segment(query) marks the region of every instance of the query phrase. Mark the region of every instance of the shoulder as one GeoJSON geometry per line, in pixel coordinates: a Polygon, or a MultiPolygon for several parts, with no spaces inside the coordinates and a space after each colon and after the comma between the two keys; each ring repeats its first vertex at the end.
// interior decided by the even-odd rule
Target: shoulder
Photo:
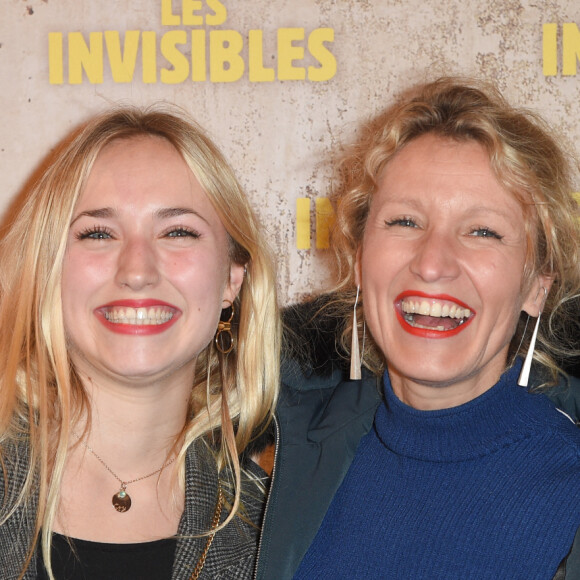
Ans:
{"type": "Polygon", "coordinates": [[[567,557],[558,570],[561,576],[555,575],[554,580],[580,580],[580,530],[578,530],[575,537],[571,550],[567,557]]]}
{"type": "Polygon", "coordinates": [[[556,406],[567,414],[576,424],[580,424],[580,379],[569,375],[561,375],[559,385],[542,391],[556,406]]]}
{"type": "Polygon", "coordinates": [[[520,448],[528,450],[527,462],[530,469],[541,468],[545,470],[546,477],[543,482],[536,481],[537,486],[547,485],[566,490],[570,493],[570,499],[575,498],[580,502],[580,430],[571,418],[543,393],[534,392],[528,393],[524,391],[520,398],[520,404],[516,412],[522,433],[529,442],[520,448]]]}
{"type": "MultiPolygon", "coordinates": [[[[342,383],[349,381],[350,363],[349,357],[340,344],[340,337],[344,328],[345,321],[339,310],[333,306],[336,298],[331,294],[325,294],[306,302],[288,306],[282,311],[283,325],[283,340],[281,374],[282,385],[288,390],[303,393],[313,390],[333,390],[342,383]]],[[[376,388],[377,378],[371,372],[365,372],[362,382],[365,386],[371,384],[376,388]]]]}
{"type": "MultiPolygon", "coordinates": [[[[193,442],[187,450],[185,475],[186,479],[186,490],[185,507],[180,524],[178,542],[174,564],[174,578],[190,577],[192,567],[199,560],[199,556],[207,545],[208,539],[207,533],[213,526],[214,519],[218,514],[220,523],[224,522],[228,515],[233,498],[233,479],[229,469],[224,469],[219,475],[214,455],[208,444],[201,438],[193,442]],[[220,489],[224,499],[220,500],[220,489]]],[[[229,579],[251,579],[256,555],[260,520],[261,521],[265,499],[265,492],[260,480],[261,470],[249,463],[243,463],[241,507],[238,513],[230,523],[214,535],[203,570],[202,578],[229,579]]]]}
{"type": "MultiPolygon", "coordinates": [[[[33,539],[37,513],[38,495],[37,481],[33,480],[27,496],[22,497],[25,492],[29,468],[29,451],[27,442],[23,440],[17,440],[3,441],[0,448],[2,467],[0,474],[0,496],[2,500],[0,504],[0,567],[7,578],[18,577],[26,558],[33,539]]],[[[34,567],[34,561],[30,566],[34,567]]]]}
{"type": "Polygon", "coordinates": [[[29,448],[27,440],[24,438],[20,440],[4,440],[0,445],[0,492],[3,500],[0,506],[0,514],[5,517],[6,512],[11,510],[17,502],[26,483],[29,470],[29,448]]]}
{"type": "MultiPolygon", "coordinates": [[[[186,493],[193,501],[187,503],[187,508],[194,511],[199,511],[201,507],[210,511],[215,507],[219,486],[228,503],[233,497],[233,490],[235,486],[235,479],[232,470],[228,467],[218,473],[215,456],[209,445],[202,439],[197,439],[188,450],[186,464],[186,493]]],[[[258,524],[261,520],[266,494],[265,487],[268,477],[264,471],[243,453],[240,459],[241,475],[241,503],[240,518],[252,527],[258,524]]]]}
{"type": "Polygon", "coordinates": [[[338,343],[338,338],[342,332],[344,320],[329,304],[334,298],[330,295],[323,295],[311,301],[286,308],[283,313],[284,327],[284,344],[281,371],[281,390],[277,411],[282,440],[286,443],[294,442],[302,446],[308,441],[327,439],[338,431],[349,434],[353,423],[363,425],[353,431],[359,437],[359,432],[368,430],[381,399],[382,393],[380,378],[363,368],[362,380],[350,380],[350,362],[338,343]]]}

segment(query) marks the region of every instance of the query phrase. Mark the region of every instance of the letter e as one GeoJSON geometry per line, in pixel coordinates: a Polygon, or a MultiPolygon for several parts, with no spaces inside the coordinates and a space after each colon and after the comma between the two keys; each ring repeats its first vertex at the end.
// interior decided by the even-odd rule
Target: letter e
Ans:
{"type": "Polygon", "coordinates": [[[282,28],[278,30],[278,80],[304,80],[306,77],[306,70],[302,67],[293,67],[293,61],[304,59],[304,46],[293,46],[294,41],[304,40],[304,28],[282,28]]]}

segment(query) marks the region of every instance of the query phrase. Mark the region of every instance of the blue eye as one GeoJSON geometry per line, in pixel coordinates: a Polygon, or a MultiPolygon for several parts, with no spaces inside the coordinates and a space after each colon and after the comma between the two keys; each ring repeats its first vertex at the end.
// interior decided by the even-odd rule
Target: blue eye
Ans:
{"type": "Polygon", "coordinates": [[[386,225],[390,227],[395,226],[415,228],[418,227],[415,221],[411,218],[397,218],[390,221],[385,221],[386,225]]]}
{"type": "Polygon", "coordinates": [[[179,227],[171,230],[166,233],[165,236],[171,238],[178,238],[191,237],[196,239],[200,237],[199,233],[195,231],[183,227],[179,227]]]}
{"type": "Polygon", "coordinates": [[[98,226],[96,227],[88,228],[77,233],[75,237],[79,240],[90,239],[99,240],[110,239],[112,236],[111,232],[105,227],[98,226]]]}
{"type": "Polygon", "coordinates": [[[471,231],[469,235],[475,237],[491,238],[501,240],[503,237],[493,230],[487,227],[479,227],[481,228],[476,228],[471,231]]]}

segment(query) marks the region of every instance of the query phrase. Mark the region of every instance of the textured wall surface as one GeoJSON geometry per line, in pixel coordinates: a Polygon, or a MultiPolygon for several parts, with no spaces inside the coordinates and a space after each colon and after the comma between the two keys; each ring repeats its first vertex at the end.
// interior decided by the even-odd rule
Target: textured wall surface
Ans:
{"type": "Polygon", "coordinates": [[[143,105],[163,99],[185,107],[212,135],[225,152],[247,190],[278,256],[281,300],[288,303],[329,284],[326,266],[328,250],[317,249],[314,213],[315,199],[325,197],[331,184],[329,166],[340,143],[350,138],[360,121],[387,105],[407,86],[443,73],[476,75],[495,80],[511,102],[537,110],[562,133],[572,151],[580,144],[580,69],[575,71],[580,47],[578,0],[442,0],[433,3],[420,0],[237,0],[173,1],[151,0],[0,0],[0,208],[3,212],[44,157],[77,124],[111,104],[121,102],[143,105]],[[68,68],[68,42],[80,32],[88,45],[90,33],[114,32],[123,41],[126,31],[149,31],[155,34],[157,65],[141,65],[144,38],[141,34],[132,82],[115,81],[106,48],[102,58],[103,80],[90,80],[84,72],[79,84],[71,84],[68,68]],[[195,61],[196,75],[209,68],[217,53],[208,43],[205,67],[200,64],[200,52],[192,54],[192,30],[208,33],[225,30],[230,40],[243,39],[235,65],[244,67],[241,79],[228,83],[219,78],[193,81],[190,72],[185,80],[162,82],[160,69],[183,71],[195,61]],[[296,199],[311,199],[311,249],[296,249],[296,199]],[[162,41],[170,44],[176,31],[185,31],[186,42],[177,48],[184,60],[165,52],[172,64],[160,54],[162,41]],[[289,61],[298,54],[276,39],[288,29],[299,38],[291,46],[303,47],[304,57],[289,61]],[[261,68],[255,65],[253,74],[274,75],[274,80],[249,80],[249,62],[257,57],[257,46],[262,48],[261,68]],[[329,76],[334,60],[337,70],[329,80],[308,79],[310,66],[329,76]],[[143,82],[143,68],[157,75],[156,82],[143,82]],[[307,76],[304,80],[278,80],[287,73],[307,76]],[[49,38],[53,44],[52,62],[49,67],[49,38]],[[59,38],[63,45],[63,57],[57,55],[59,38]],[[63,78],[58,81],[58,62],[63,69],[63,78]],[[320,42],[332,32],[335,40],[320,42]],[[167,10],[165,25],[162,18],[163,4],[167,10]],[[262,31],[261,44],[254,32],[262,31]],[[254,44],[250,55],[250,35],[254,44]]]}

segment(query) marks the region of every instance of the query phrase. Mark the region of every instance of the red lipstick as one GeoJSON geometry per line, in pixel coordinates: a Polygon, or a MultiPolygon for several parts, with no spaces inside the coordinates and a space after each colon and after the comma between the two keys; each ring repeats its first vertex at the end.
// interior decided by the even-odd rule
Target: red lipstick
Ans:
{"type": "Polygon", "coordinates": [[[119,334],[143,336],[159,334],[164,332],[174,324],[182,314],[181,310],[166,302],[153,299],[140,299],[138,300],[117,300],[98,307],[94,311],[97,318],[107,329],[119,334]],[[155,317],[155,323],[145,322],[149,317],[148,312],[138,311],[140,309],[154,309],[162,318],[155,317]],[[127,316],[127,309],[132,309],[134,316],[127,316]],[[124,322],[128,318],[133,322],[124,322]],[[143,321],[137,324],[138,319],[143,321]]]}
{"type": "Polygon", "coordinates": [[[437,339],[452,338],[467,328],[475,316],[475,312],[465,303],[447,294],[429,294],[420,291],[408,290],[398,295],[395,301],[395,311],[399,322],[402,328],[408,333],[422,338],[437,339]],[[428,328],[422,328],[414,326],[408,322],[402,310],[402,303],[405,298],[411,298],[414,297],[424,298],[427,300],[450,302],[462,308],[469,309],[471,313],[469,317],[454,328],[447,330],[440,330],[428,328]]]}

